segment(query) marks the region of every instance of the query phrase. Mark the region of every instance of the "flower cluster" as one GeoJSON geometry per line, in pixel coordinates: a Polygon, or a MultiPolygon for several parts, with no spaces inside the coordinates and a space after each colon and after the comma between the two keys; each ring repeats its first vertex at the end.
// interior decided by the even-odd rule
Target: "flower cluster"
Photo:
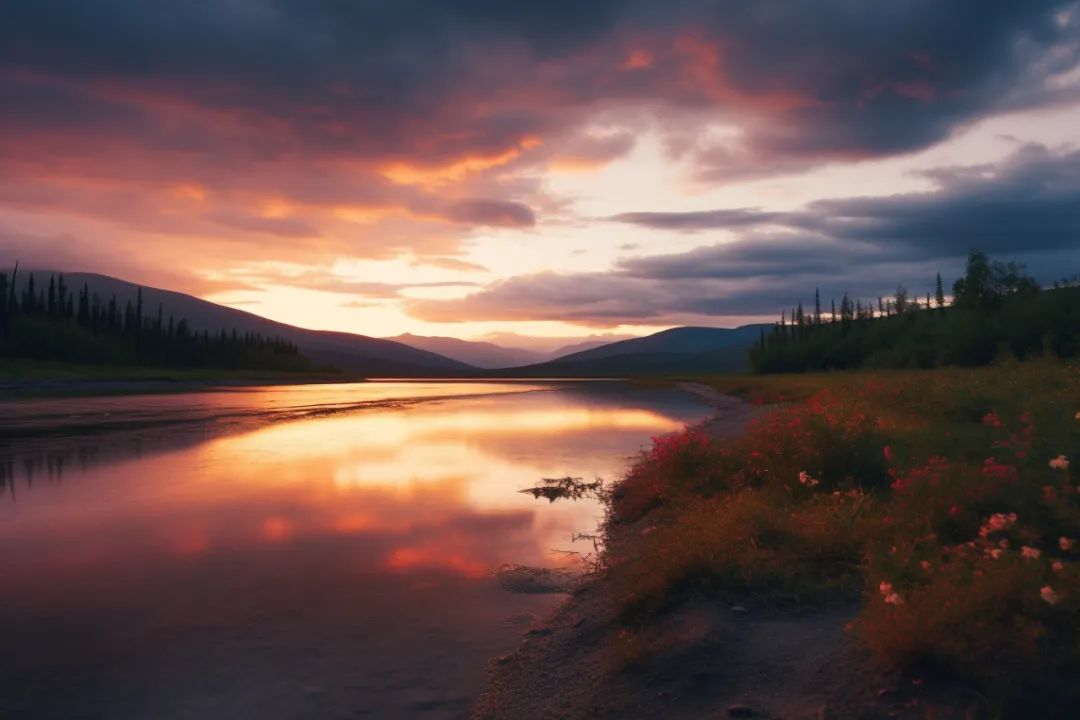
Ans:
{"type": "Polygon", "coordinates": [[[879,591],[883,598],[886,604],[895,605],[899,605],[903,604],[903,598],[896,592],[892,583],[887,581],[881,581],[879,585],[879,591]]]}
{"type": "Polygon", "coordinates": [[[1017,516],[1015,512],[1007,514],[1001,513],[996,513],[990,516],[984,524],[979,528],[979,536],[984,538],[995,532],[1000,532],[1011,528],[1017,522],[1017,516]]]}

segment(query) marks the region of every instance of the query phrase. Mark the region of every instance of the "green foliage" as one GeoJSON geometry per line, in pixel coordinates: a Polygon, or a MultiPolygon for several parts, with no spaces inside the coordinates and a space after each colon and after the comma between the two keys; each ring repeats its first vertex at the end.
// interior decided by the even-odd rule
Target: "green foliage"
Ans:
{"type": "Polygon", "coordinates": [[[282,339],[266,338],[254,333],[221,332],[213,333],[192,331],[185,319],[164,318],[160,308],[153,317],[144,314],[141,289],[135,302],[121,307],[114,296],[104,301],[85,287],[76,294],[67,287],[63,274],[50,276],[46,290],[37,284],[31,273],[21,293],[16,290],[17,269],[10,282],[6,273],[0,273],[0,357],[99,365],[110,365],[292,371],[310,370],[310,364],[295,345],[282,339]]]}
{"type": "Polygon", "coordinates": [[[1074,285],[1040,290],[1019,264],[991,262],[983,252],[972,252],[965,277],[955,283],[953,304],[947,309],[940,274],[935,285],[936,308],[910,297],[906,289],[899,286],[892,300],[879,300],[876,313],[871,305],[853,305],[845,294],[838,312],[822,323],[806,322],[798,312],[792,324],[782,321],[749,353],[754,371],[765,373],[858,368],[924,368],[953,365],[978,367],[1003,358],[1028,359],[1041,356],[1074,357],[1080,353],[1080,288],[1074,285]]]}

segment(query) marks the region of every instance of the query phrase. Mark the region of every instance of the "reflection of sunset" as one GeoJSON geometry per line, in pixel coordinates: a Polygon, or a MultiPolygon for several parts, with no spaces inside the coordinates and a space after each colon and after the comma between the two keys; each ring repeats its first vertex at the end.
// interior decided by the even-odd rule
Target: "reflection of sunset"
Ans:
{"type": "Polygon", "coordinates": [[[269,541],[275,542],[287,540],[293,533],[293,528],[291,523],[284,518],[278,517],[269,517],[262,522],[261,531],[262,537],[269,541]]]}
{"type": "MultiPolygon", "coordinates": [[[[475,578],[506,562],[549,564],[567,561],[558,551],[572,547],[571,534],[594,531],[602,511],[594,500],[548,505],[516,492],[543,477],[569,475],[616,477],[624,457],[650,436],[677,429],[683,421],[660,410],[600,403],[557,390],[482,395],[273,423],[247,432],[217,437],[185,450],[149,455],[141,460],[90,471],[60,488],[41,487],[22,502],[19,530],[40,557],[67,564],[92,564],[133,555],[205,557],[212,553],[261,545],[280,547],[318,538],[342,544],[343,556],[358,568],[424,571],[437,569],[475,578]],[[69,546],[67,537],[96,537],[93,546],[69,546]]],[[[327,391],[313,388],[267,390],[208,399],[215,403],[274,403],[277,407],[310,406],[327,391]]],[[[417,396],[528,390],[535,386],[417,384],[417,396]]],[[[357,398],[401,397],[413,387],[356,386],[357,398]]],[[[0,524],[0,539],[9,536],[16,526],[0,524]]]]}
{"type": "Polygon", "coordinates": [[[389,569],[398,571],[421,568],[449,570],[470,577],[482,577],[491,570],[485,563],[470,558],[460,552],[437,546],[415,548],[410,547],[396,549],[387,557],[386,565],[389,569]]]}

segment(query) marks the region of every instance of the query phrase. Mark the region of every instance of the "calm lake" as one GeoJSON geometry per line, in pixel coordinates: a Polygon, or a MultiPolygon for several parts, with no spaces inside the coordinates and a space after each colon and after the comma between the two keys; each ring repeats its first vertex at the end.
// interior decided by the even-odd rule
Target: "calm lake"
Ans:
{"type": "Polygon", "coordinates": [[[545,477],[617,478],[649,438],[707,418],[710,409],[697,398],[673,389],[641,389],[620,383],[529,382],[523,383],[383,382],[362,384],[247,388],[173,395],[0,401],[0,718],[451,718],[463,716],[483,682],[489,659],[512,650],[533,621],[551,610],[564,596],[514,594],[502,589],[492,573],[503,564],[574,565],[593,545],[573,535],[594,532],[603,512],[594,500],[549,503],[518,492],[545,477]]]}

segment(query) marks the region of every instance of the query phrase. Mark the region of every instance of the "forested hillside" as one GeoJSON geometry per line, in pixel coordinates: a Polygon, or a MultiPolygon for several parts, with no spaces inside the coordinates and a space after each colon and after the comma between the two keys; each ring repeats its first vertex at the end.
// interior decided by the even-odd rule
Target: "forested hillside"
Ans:
{"type": "Polygon", "coordinates": [[[1026,359],[1042,356],[1074,357],[1080,354],[1080,280],[1057,281],[1052,288],[1040,288],[1020,264],[991,261],[983,252],[970,253],[965,276],[954,283],[951,301],[947,297],[939,274],[934,293],[921,298],[900,286],[892,298],[866,303],[843,296],[838,307],[833,300],[825,312],[817,296],[813,310],[805,311],[801,303],[763,336],[749,354],[754,370],[767,373],[866,367],[899,368],[984,365],[1003,357],[1026,359]]]}
{"type": "Polygon", "coordinates": [[[255,333],[222,330],[216,333],[192,330],[187,319],[164,315],[161,307],[145,308],[140,290],[135,301],[119,302],[115,295],[103,299],[87,287],[69,288],[63,273],[40,278],[29,275],[21,288],[16,286],[17,268],[10,279],[6,273],[0,273],[0,357],[61,361],[84,364],[105,364],[162,367],[198,367],[236,369],[301,370],[311,369],[311,364],[292,342],[255,333]]]}

